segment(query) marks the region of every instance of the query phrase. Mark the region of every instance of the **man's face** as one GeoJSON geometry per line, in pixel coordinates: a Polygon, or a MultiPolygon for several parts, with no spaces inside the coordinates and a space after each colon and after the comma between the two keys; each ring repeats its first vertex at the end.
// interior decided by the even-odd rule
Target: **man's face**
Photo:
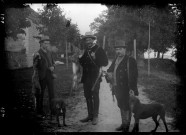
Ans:
{"type": "Polygon", "coordinates": [[[88,47],[92,47],[93,45],[94,40],[91,38],[87,38],[86,41],[86,45],[87,43],[88,47]]]}
{"type": "Polygon", "coordinates": [[[51,48],[50,43],[50,41],[44,41],[42,44],[42,48],[46,50],[49,50],[51,48]]]}
{"type": "Polygon", "coordinates": [[[120,47],[122,48],[115,48],[116,54],[119,56],[124,56],[126,53],[126,48],[120,47]]]}

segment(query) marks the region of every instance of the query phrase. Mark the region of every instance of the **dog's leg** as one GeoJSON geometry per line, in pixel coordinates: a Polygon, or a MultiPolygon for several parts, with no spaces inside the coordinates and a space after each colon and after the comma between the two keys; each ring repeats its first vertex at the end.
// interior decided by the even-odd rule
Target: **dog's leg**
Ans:
{"type": "Polygon", "coordinates": [[[139,119],[138,118],[134,118],[135,120],[135,122],[132,132],[139,132],[139,119]]]}
{"type": "Polygon", "coordinates": [[[163,119],[162,117],[162,120],[165,126],[166,130],[166,132],[168,132],[168,128],[165,120],[165,116],[163,119]]]}
{"type": "Polygon", "coordinates": [[[168,129],[165,118],[165,114],[164,116],[160,116],[160,117],[162,120],[164,124],[166,131],[167,133],[168,131],[168,129]]]}
{"type": "Polygon", "coordinates": [[[157,130],[157,129],[159,125],[159,122],[157,120],[157,115],[153,116],[152,117],[153,121],[155,122],[156,126],[154,130],[151,131],[154,132],[157,130]]]}
{"type": "Polygon", "coordinates": [[[163,106],[160,114],[160,117],[162,120],[164,124],[166,131],[167,133],[168,131],[168,129],[165,118],[165,111],[163,106]]]}

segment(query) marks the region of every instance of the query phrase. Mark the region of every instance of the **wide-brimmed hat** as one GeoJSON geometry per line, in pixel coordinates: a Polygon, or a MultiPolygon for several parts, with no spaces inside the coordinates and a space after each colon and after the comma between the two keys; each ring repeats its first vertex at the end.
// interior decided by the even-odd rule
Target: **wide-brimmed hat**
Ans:
{"type": "Polygon", "coordinates": [[[121,40],[117,40],[119,41],[116,41],[114,48],[127,48],[127,44],[126,46],[125,41],[121,40]]]}
{"type": "Polygon", "coordinates": [[[96,36],[94,36],[92,32],[86,32],[84,37],[82,38],[84,39],[88,38],[92,38],[92,39],[96,40],[96,36]]]}

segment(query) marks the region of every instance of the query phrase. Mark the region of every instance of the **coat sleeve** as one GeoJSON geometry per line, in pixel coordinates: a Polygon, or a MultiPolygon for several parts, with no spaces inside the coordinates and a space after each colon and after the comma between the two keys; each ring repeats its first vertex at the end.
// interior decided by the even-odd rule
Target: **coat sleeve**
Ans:
{"type": "Polygon", "coordinates": [[[77,58],[79,59],[79,64],[80,62],[81,66],[84,66],[86,57],[86,52],[87,54],[86,50],[81,58],[77,58]]]}
{"type": "Polygon", "coordinates": [[[51,59],[53,67],[55,68],[55,64],[54,55],[55,54],[51,53],[51,59]]]}
{"type": "Polygon", "coordinates": [[[33,67],[39,69],[40,69],[41,65],[42,65],[41,61],[41,57],[39,53],[37,52],[36,52],[33,57],[33,67]]]}
{"type": "Polygon", "coordinates": [[[130,58],[129,63],[129,88],[133,90],[135,94],[136,93],[138,95],[137,83],[138,77],[138,72],[136,60],[134,58],[130,58]]]}
{"type": "Polygon", "coordinates": [[[102,48],[103,47],[99,47],[95,55],[96,55],[95,63],[100,67],[103,66],[107,66],[108,64],[108,60],[107,56],[105,52],[102,48]]]}

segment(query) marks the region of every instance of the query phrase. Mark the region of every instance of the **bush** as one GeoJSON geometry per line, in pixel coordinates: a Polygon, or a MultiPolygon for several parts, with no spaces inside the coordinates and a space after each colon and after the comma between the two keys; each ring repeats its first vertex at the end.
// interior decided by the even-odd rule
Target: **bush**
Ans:
{"type": "MultiPolygon", "coordinates": [[[[175,63],[173,60],[169,59],[164,59],[152,58],[151,60],[150,58],[150,63],[151,69],[153,69],[167,72],[168,73],[175,73],[176,70],[175,63]]],[[[145,66],[147,67],[148,63],[148,59],[144,59],[145,66]]]]}

